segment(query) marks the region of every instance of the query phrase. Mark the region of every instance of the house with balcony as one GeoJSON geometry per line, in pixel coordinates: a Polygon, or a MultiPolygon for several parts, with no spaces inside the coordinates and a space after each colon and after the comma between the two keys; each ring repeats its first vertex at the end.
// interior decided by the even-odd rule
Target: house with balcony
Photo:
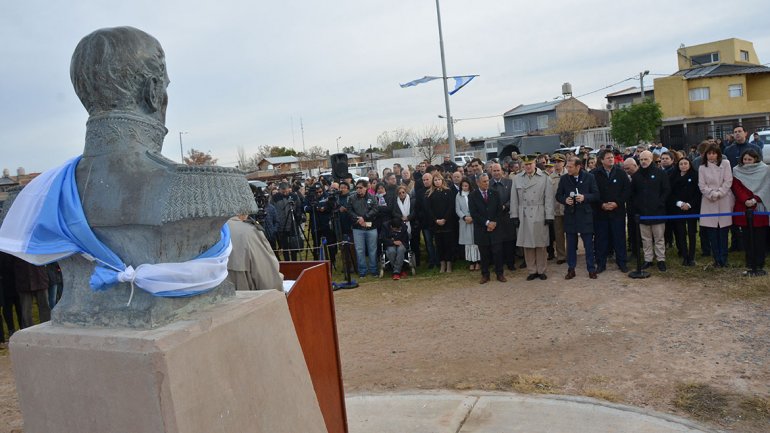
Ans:
{"type": "Polygon", "coordinates": [[[668,77],[656,78],[654,82],[654,96],[663,111],[663,127],[660,134],[662,142],[670,148],[681,149],[692,144],[696,144],[708,137],[722,138],[733,130],[733,124],[740,123],[750,132],[761,128],[770,127],[770,68],[761,64],[752,42],[732,38],[688,47],[682,45],[677,51],[678,71],[668,77]]]}

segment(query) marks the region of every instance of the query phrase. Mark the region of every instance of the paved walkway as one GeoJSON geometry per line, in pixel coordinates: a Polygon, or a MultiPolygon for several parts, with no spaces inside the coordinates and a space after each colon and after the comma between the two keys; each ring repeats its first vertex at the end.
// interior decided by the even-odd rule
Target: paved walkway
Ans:
{"type": "Polygon", "coordinates": [[[447,392],[388,394],[349,395],[346,399],[349,433],[622,433],[713,433],[717,431],[678,417],[581,397],[526,395],[507,393],[486,393],[478,392],[456,393],[447,392]]]}

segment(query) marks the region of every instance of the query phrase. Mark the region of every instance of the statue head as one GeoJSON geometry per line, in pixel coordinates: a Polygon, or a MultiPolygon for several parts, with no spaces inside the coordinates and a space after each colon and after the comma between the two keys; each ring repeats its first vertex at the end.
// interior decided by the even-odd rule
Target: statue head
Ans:
{"type": "Polygon", "coordinates": [[[71,79],[76,93],[91,117],[113,111],[123,111],[150,117],[164,124],[167,101],[166,89],[170,81],[166,69],[164,52],[159,42],[147,33],[132,27],[117,27],[96,30],[82,39],[77,46],[72,57],[70,71],[71,79]]]}

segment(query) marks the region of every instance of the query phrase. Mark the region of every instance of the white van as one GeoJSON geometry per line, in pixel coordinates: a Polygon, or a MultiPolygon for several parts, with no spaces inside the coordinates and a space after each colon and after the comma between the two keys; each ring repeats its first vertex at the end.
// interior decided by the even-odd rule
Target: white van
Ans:
{"type": "MultiPolygon", "coordinates": [[[[770,130],[757,131],[760,137],[760,140],[764,143],[764,147],[762,149],[762,154],[763,160],[766,164],[770,164],[770,130]]],[[[753,141],[753,132],[751,138],[753,141]]]]}
{"type": "Polygon", "coordinates": [[[462,167],[473,159],[473,157],[469,155],[455,155],[454,159],[454,163],[459,166],[462,167]]]}

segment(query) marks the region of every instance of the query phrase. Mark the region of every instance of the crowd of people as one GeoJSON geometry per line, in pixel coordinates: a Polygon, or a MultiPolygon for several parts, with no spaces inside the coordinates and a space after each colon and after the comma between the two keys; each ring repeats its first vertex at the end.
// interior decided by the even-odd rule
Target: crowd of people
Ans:
{"type": "Polygon", "coordinates": [[[566,279],[576,278],[578,245],[585,250],[585,270],[592,280],[606,270],[611,257],[621,272],[628,272],[630,256],[640,253],[644,269],[655,267],[666,273],[666,251],[675,247],[683,266],[694,266],[697,240],[703,257],[711,257],[712,267],[728,267],[728,251],[745,250],[746,275],[764,275],[768,217],[762,214],[754,216],[750,228],[744,212],[748,209],[761,212],[770,198],[769,167],[762,162],[762,143],[758,139],[750,143],[745,129],[738,124],[725,139],[709,139],[684,151],[670,150],[660,143],[635,146],[622,151],[609,145],[595,152],[583,147],[577,152],[512,156],[500,161],[475,159],[459,167],[447,156],[441,164],[431,165],[427,160],[409,168],[396,164],[380,173],[370,170],[366,179],[353,180],[351,174],[337,181],[323,177],[303,183],[280,182],[268,186],[265,225],[268,239],[285,260],[294,260],[307,243],[315,259],[322,257],[336,263],[337,250],[353,244],[355,251],[348,270],[362,277],[379,275],[380,256],[386,257],[393,280],[406,277],[404,257],[411,252],[418,267],[438,268],[439,272],[455,272],[458,261],[466,261],[469,270],[481,272],[481,283],[488,282],[493,272],[498,281],[506,281],[505,270],[527,269],[527,280],[546,279],[547,262],[567,263],[566,279]]]}
{"type": "Polygon", "coordinates": [[[0,251],[0,311],[2,315],[0,322],[0,349],[6,348],[6,336],[10,337],[15,331],[50,320],[50,312],[61,297],[63,288],[61,270],[57,262],[42,266],[36,266],[9,254],[0,251]],[[33,303],[37,303],[37,321],[35,321],[33,303]]]}
{"type": "MultiPolygon", "coordinates": [[[[355,180],[348,174],[338,181],[328,178],[270,184],[263,194],[264,223],[256,225],[243,214],[229,221],[234,247],[229,266],[230,278],[238,290],[283,289],[277,260],[307,259],[300,254],[309,251],[313,260],[326,259],[337,267],[339,251],[343,251],[342,267],[361,278],[380,275],[381,258],[386,257],[393,280],[407,277],[407,266],[437,268],[440,273],[454,273],[456,262],[465,261],[470,272],[481,272],[480,284],[489,282],[493,271],[497,281],[506,282],[505,270],[527,269],[526,280],[547,280],[548,261],[567,265],[566,280],[577,277],[579,243],[584,248],[586,273],[593,280],[606,270],[611,257],[621,272],[628,272],[630,256],[638,254],[644,269],[655,267],[661,272],[667,272],[666,252],[674,246],[683,266],[694,266],[698,241],[702,257],[711,257],[711,268],[728,267],[728,251],[745,250],[745,276],[763,276],[770,221],[765,211],[770,198],[770,169],[762,160],[763,143],[756,137],[751,143],[744,127],[738,124],[724,140],[710,138],[684,152],[668,149],[661,143],[631,147],[622,152],[611,145],[594,152],[589,149],[532,155],[512,155],[504,160],[484,162],[477,158],[459,167],[447,156],[440,165],[424,161],[413,167],[394,166],[355,180]]],[[[37,267],[0,252],[0,348],[5,346],[5,336],[33,324],[33,303],[37,303],[38,322],[50,320],[50,311],[62,295],[62,275],[57,263],[37,267]]]]}

